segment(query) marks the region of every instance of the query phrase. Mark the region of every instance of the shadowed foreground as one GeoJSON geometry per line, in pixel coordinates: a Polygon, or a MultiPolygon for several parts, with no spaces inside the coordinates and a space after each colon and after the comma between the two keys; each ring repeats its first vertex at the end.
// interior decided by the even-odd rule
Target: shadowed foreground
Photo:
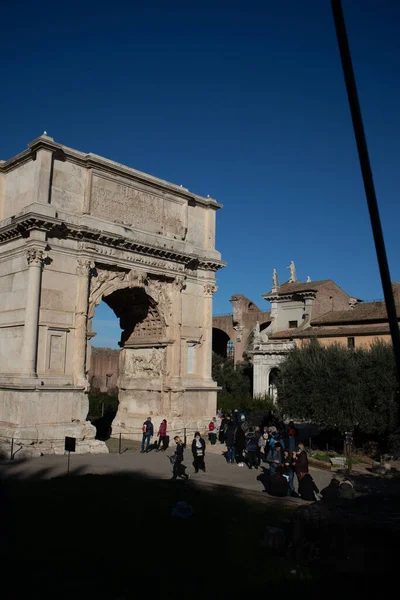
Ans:
{"type": "Polygon", "coordinates": [[[146,591],[155,598],[160,592],[202,593],[204,598],[230,597],[233,591],[250,587],[262,590],[268,581],[270,585],[288,579],[308,579],[308,573],[285,559],[262,548],[260,544],[261,531],[266,524],[273,525],[290,516],[296,507],[269,500],[265,495],[206,485],[196,486],[192,483],[162,481],[131,473],[114,475],[71,475],[48,480],[40,479],[20,480],[5,478],[2,482],[1,527],[5,537],[1,552],[3,570],[12,569],[17,574],[6,598],[19,598],[28,592],[30,597],[76,598],[85,597],[112,598],[135,598],[138,592],[146,591]],[[189,521],[171,517],[172,509],[181,499],[193,506],[194,516],[189,521]],[[225,573],[231,584],[227,587],[223,582],[225,573]],[[296,574],[289,574],[295,568],[296,574]]]}

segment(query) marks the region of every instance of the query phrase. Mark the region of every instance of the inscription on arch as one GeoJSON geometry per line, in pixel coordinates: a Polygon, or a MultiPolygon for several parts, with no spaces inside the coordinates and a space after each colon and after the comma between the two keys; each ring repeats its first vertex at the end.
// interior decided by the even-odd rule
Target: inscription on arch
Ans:
{"type": "Polygon", "coordinates": [[[146,190],[140,189],[127,182],[93,174],[91,190],[90,211],[92,215],[108,221],[119,223],[145,231],[179,239],[184,239],[186,234],[186,217],[187,205],[186,201],[154,194],[146,190]]]}

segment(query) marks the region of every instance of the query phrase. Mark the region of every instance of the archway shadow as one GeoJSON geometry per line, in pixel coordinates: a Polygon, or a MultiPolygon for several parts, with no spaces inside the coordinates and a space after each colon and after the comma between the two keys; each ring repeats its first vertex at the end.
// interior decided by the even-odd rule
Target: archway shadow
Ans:
{"type": "Polygon", "coordinates": [[[103,416],[97,419],[92,422],[96,429],[96,439],[103,441],[107,441],[111,437],[112,433],[112,423],[116,415],[116,411],[107,411],[103,416]]]}

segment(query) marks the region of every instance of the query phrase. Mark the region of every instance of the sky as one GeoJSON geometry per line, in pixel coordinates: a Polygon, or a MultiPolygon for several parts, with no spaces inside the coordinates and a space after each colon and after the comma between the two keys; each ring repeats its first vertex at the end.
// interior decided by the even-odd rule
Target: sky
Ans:
{"type": "MultiPolygon", "coordinates": [[[[214,296],[214,314],[231,313],[230,296],[242,292],[265,311],[269,306],[260,296],[271,289],[273,268],[277,269],[281,283],[288,279],[290,260],[295,261],[298,279],[332,279],[350,294],[366,300],[383,297],[329,0],[243,1],[162,2],[154,0],[122,2],[31,2],[23,1],[1,7],[0,36],[2,71],[0,159],[6,159],[25,149],[28,143],[46,130],[58,143],[106,157],[190,189],[197,194],[214,196],[224,207],[217,213],[217,248],[228,265],[217,273],[219,291],[214,296]]],[[[392,280],[400,280],[399,244],[400,80],[400,3],[396,0],[342,0],[385,238],[392,280]]],[[[116,319],[103,302],[96,311],[93,345],[115,347],[119,331],[116,319]]]]}

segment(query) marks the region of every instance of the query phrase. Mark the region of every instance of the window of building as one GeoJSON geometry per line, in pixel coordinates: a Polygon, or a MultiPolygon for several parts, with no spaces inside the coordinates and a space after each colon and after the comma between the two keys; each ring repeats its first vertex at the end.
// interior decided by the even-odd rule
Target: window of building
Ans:
{"type": "Polygon", "coordinates": [[[297,320],[295,321],[289,321],[289,329],[296,328],[298,327],[298,322],[297,320]]]}
{"type": "Polygon", "coordinates": [[[110,386],[112,375],[110,374],[106,374],[106,383],[105,381],[106,388],[109,388],[110,386]]]}
{"type": "Polygon", "coordinates": [[[227,345],[227,358],[233,360],[234,360],[234,345],[232,341],[230,340],[228,340],[227,345]]]}
{"type": "Polygon", "coordinates": [[[355,339],[354,337],[351,337],[347,338],[348,349],[349,349],[353,350],[355,347],[355,339]]]}
{"type": "Polygon", "coordinates": [[[194,372],[195,349],[195,346],[192,344],[187,346],[187,373],[189,374],[193,374],[194,372]]]}

